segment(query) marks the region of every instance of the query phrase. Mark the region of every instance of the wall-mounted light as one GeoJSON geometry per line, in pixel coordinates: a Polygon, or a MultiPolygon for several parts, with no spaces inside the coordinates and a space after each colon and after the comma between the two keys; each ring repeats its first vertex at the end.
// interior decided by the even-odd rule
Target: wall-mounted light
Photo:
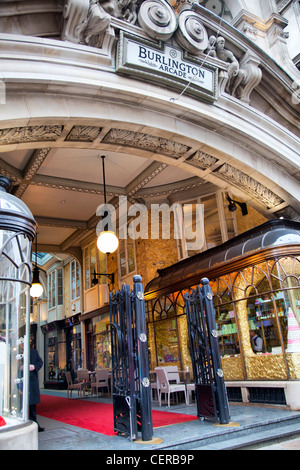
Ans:
{"type": "Polygon", "coordinates": [[[36,236],[36,242],[35,257],[36,261],[35,262],[35,266],[33,270],[32,283],[30,290],[30,296],[34,298],[38,298],[42,296],[44,290],[40,282],[39,274],[39,270],[37,266],[37,233],[36,236]]]}
{"type": "MultiPolygon", "coordinates": [[[[109,231],[107,226],[105,226],[103,231],[99,234],[97,241],[97,246],[99,250],[100,251],[105,254],[109,254],[112,253],[118,249],[119,243],[118,237],[116,235],[114,231],[110,230],[109,231]]],[[[104,162],[105,156],[101,156],[102,160],[103,177],[104,195],[104,199],[105,207],[107,202],[106,199],[106,194],[105,171],[105,167],[104,162]]]]}
{"type": "Polygon", "coordinates": [[[229,203],[228,208],[230,212],[235,212],[237,209],[236,203],[241,209],[243,217],[244,216],[248,214],[247,204],[243,202],[239,202],[235,200],[231,199],[232,198],[228,195],[227,194],[227,199],[229,203]]]}
{"type": "Polygon", "coordinates": [[[91,281],[93,286],[97,285],[99,281],[98,281],[97,277],[105,276],[109,278],[110,279],[112,284],[114,284],[114,273],[109,274],[107,273],[97,273],[94,271],[92,280],[91,281]]]}

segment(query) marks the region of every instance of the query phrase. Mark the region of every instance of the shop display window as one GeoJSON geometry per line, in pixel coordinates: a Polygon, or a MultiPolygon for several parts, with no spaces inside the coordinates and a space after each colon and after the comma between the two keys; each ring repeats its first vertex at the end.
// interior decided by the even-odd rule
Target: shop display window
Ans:
{"type": "Polygon", "coordinates": [[[214,295],[214,306],[216,314],[216,321],[218,330],[219,344],[219,348],[221,356],[230,356],[240,354],[240,348],[236,317],[231,295],[230,288],[229,278],[225,277],[224,279],[221,278],[211,283],[212,291],[214,295]]]}
{"type": "MultiPolygon", "coordinates": [[[[269,294],[264,294],[266,295],[255,297],[250,297],[247,302],[247,308],[249,328],[250,332],[255,332],[262,340],[262,346],[256,351],[254,346],[253,348],[254,352],[278,354],[282,354],[281,332],[279,328],[276,307],[273,295],[269,294]]],[[[253,346],[253,340],[250,344],[253,346]]],[[[257,339],[256,341],[258,345],[257,339]]]]}
{"type": "MultiPolygon", "coordinates": [[[[296,353],[300,353],[300,260],[296,257],[284,257],[276,260],[269,260],[217,278],[209,280],[213,294],[221,357],[225,360],[240,360],[239,371],[240,376],[245,373],[245,363],[257,355],[266,360],[271,356],[282,362],[288,377],[289,369],[291,376],[296,377],[295,367],[297,368],[298,361],[296,353]],[[261,339],[261,350],[255,350],[253,343],[255,334],[261,339]],[[287,358],[293,356],[293,360],[287,358]]],[[[181,365],[183,353],[185,363],[189,362],[191,358],[186,357],[189,353],[184,352],[184,343],[189,340],[179,334],[178,323],[180,317],[185,318],[184,290],[176,293],[172,293],[147,302],[147,321],[151,347],[150,351],[152,368],[158,365],[181,365]]],[[[266,374],[267,368],[260,375],[266,374]]]]}
{"type": "Polygon", "coordinates": [[[64,373],[66,369],[66,335],[65,330],[61,330],[57,329],[46,333],[46,342],[45,365],[45,381],[56,381],[60,382],[64,380],[64,373]]]}
{"type": "Polygon", "coordinates": [[[155,323],[155,332],[156,340],[157,354],[158,366],[175,365],[180,366],[180,362],[179,345],[177,327],[177,321],[175,317],[171,319],[165,319],[155,323]]]}
{"type": "Polygon", "coordinates": [[[111,343],[110,320],[109,315],[104,316],[98,316],[93,319],[93,338],[95,369],[100,368],[112,368],[111,343]]]}
{"type": "Polygon", "coordinates": [[[81,328],[80,324],[73,327],[69,334],[70,334],[70,351],[71,361],[70,368],[67,369],[69,370],[73,370],[74,371],[82,368],[83,366],[82,350],[81,339],[81,328]]]}

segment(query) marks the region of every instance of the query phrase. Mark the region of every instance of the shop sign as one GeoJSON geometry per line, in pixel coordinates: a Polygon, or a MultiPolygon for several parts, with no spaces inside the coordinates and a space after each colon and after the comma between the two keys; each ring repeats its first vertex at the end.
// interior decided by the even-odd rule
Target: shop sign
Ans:
{"type": "Polygon", "coordinates": [[[142,80],[158,83],[171,89],[177,90],[179,94],[184,90],[185,94],[192,95],[207,101],[212,102],[217,99],[217,85],[218,69],[210,64],[204,63],[200,59],[192,58],[180,49],[161,42],[156,43],[138,38],[127,33],[121,32],[118,50],[116,69],[117,72],[139,78],[142,80]]]}

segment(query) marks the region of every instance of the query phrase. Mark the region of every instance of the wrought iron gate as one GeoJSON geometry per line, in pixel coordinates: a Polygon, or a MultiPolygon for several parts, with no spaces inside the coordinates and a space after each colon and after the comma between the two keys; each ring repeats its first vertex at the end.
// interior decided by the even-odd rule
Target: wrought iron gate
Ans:
{"type": "Polygon", "coordinates": [[[218,337],[215,316],[215,312],[212,299],[213,298],[208,279],[205,278],[201,280],[202,287],[198,286],[191,294],[186,294],[185,298],[190,346],[190,351],[192,360],[197,406],[197,416],[218,419],[222,425],[230,423],[229,409],[226,389],[223,374],[218,343],[218,337]]]}
{"type": "Polygon", "coordinates": [[[122,434],[128,435],[131,440],[137,439],[138,431],[142,433],[142,440],[147,441],[152,439],[153,433],[151,399],[151,392],[149,374],[148,347],[145,312],[144,291],[141,275],[133,277],[134,287],[132,292],[129,285],[123,285],[122,289],[117,292],[110,294],[110,315],[111,329],[112,363],[113,408],[114,416],[114,430],[122,434]]]}

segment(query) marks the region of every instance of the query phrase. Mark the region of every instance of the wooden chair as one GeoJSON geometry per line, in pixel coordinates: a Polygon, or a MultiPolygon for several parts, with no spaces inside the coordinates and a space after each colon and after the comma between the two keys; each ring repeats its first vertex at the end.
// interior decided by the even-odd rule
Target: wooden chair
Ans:
{"type": "Polygon", "coordinates": [[[156,368],[157,379],[159,383],[159,406],[161,406],[161,396],[163,393],[168,395],[168,407],[170,407],[170,394],[178,392],[183,391],[185,396],[185,400],[187,404],[186,385],[182,383],[169,384],[169,380],[168,375],[164,367],[158,368],[160,367],[156,368]]]}
{"type": "Polygon", "coordinates": [[[72,399],[72,392],[73,390],[77,390],[80,395],[80,399],[81,398],[81,394],[83,390],[84,384],[84,382],[75,383],[74,384],[72,380],[71,373],[69,372],[65,372],[65,375],[67,383],[67,396],[69,399],[69,392],[72,399]]]}
{"type": "Polygon", "coordinates": [[[98,392],[99,388],[107,388],[108,392],[109,393],[110,393],[109,386],[109,370],[108,368],[106,369],[100,369],[96,370],[95,378],[95,382],[91,382],[91,387],[92,393],[93,395],[93,389],[96,388],[97,394],[97,399],[98,397],[98,392]]]}
{"type": "Polygon", "coordinates": [[[84,382],[84,388],[83,386],[84,395],[86,390],[90,390],[91,388],[91,382],[90,377],[88,371],[88,369],[79,369],[77,372],[77,378],[79,383],[84,382]]]}

